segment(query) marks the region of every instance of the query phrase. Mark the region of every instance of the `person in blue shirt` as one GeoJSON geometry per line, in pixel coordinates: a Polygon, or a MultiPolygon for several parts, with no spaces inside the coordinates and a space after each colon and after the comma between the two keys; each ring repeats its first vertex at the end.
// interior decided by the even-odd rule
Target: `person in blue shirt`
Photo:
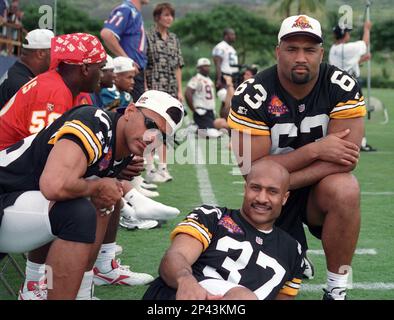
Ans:
{"type": "Polygon", "coordinates": [[[133,100],[137,101],[140,96],[144,91],[144,71],[147,62],[146,49],[146,39],[141,11],[142,5],[148,4],[150,0],[124,0],[122,4],[113,9],[108,19],[104,22],[104,26],[101,32],[101,37],[109,50],[116,56],[130,57],[135,62],[136,70],[135,85],[133,93],[133,100]]]}

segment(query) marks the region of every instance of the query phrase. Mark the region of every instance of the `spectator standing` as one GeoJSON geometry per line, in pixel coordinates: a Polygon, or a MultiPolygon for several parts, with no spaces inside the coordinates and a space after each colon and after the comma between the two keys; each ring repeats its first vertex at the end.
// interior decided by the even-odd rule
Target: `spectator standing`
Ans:
{"type": "Polygon", "coordinates": [[[186,101],[193,113],[193,118],[195,123],[200,130],[199,133],[205,136],[215,138],[219,137],[222,134],[214,128],[215,114],[215,88],[213,82],[209,76],[211,63],[209,59],[205,58],[199,58],[196,67],[197,67],[198,73],[189,80],[185,93],[186,101]]]}
{"type": "Polygon", "coordinates": [[[141,10],[142,5],[148,4],[150,0],[124,0],[122,4],[113,9],[108,19],[104,22],[104,26],[101,32],[101,36],[105,44],[115,57],[122,56],[131,58],[135,63],[136,69],[135,84],[133,92],[133,101],[137,101],[138,99],[145,90],[144,79],[144,71],[147,62],[146,49],[146,38],[141,10]]]}
{"type": "Polygon", "coordinates": [[[223,32],[223,40],[214,47],[212,53],[213,58],[215,66],[216,74],[216,88],[218,97],[222,96],[222,97],[226,96],[225,87],[226,89],[226,82],[222,76],[225,75],[232,76],[238,72],[239,72],[238,61],[238,57],[237,53],[235,49],[232,45],[236,40],[236,35],[235,31],[231,28],[226,28],[223,32]]]}
{"type": "MultiPolygon", "coordinates": [[[[147,52],[148,60],[145,77],[147,89],[151,89],[164,91],[183,102],[182,85],[182,68],[184,64],[179,40],[175,34],[168,31],[173,23],[175,16],[175,8],[169,3],[158,3],[153,12],[153,16],[155,24],[147,33],[148,47],[147,52]]],[[[147,174],[146,179],[150,182],[166,182],[172,180],[172,176],[168,173],[167,164],[165,143],[158,148],[159,162],[158,170],[156,170],[152,159],[147,158],[147,174]]]]}
{"type": "MultiPolygon", "coordinates": [[[[362,40],[350,42],[350,33],[352,29],[346,26],[342,26],[338,25],[334,27],[333,31],[335,39],[335,43],[331,47],[329,53],[329,63],[347,72],[355,78],[356,78],[361,86],[360,75],[360,64],[372,58],[367,52],[367,46],[369,45],[370,35],[370,31],[372,26],[370,21],[366,21],[364,24],[363,36],[362,40]]],[[[361,151],[375,151],[377,150],[367,143],[367,139],[364,135],[361,145],[361,151]]]]}

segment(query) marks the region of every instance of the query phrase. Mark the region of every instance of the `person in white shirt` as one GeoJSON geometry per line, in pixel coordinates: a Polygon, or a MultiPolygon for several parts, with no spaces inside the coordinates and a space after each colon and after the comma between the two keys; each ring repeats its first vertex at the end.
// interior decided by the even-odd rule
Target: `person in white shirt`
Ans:
{"type": "MultiPolygon", "coordinates": [[[[331,47],[329,53],[329,64],[333,65],[349,73],[360,82],[360,64],[370,59],[371,55],[367,53],[367,46],[369,45],[370,35],[370,31],[372,26],[370,21],[366,21],[364,24],[364,31],[362,40],[350,42],[350,32],[352,29],[345,26],[336,25],[333,30],[335,38],[335,42],[331,47]]],[[[375,151],[377,150],[368,144],[365,135],[361,145],[361,151],[375,151]]]]}
{"type": "Polygon", "coordinates": [[[360,70],[359,63],[370,59],[370,56],[365,56],[367,52],[367,46],[369,43],[369,36],[371,27],[371,23],[367,20],[364,25],[364,31],[362,40],[351,42],[349,42],[350,38],[350,32],[352,29],[346,27],[337,25],[333,30],[336,41],[331,47],[329,53],[329,63],[338,67],[346,71],[352,75],[357,79],[360,75],[360,70]]]}
{"type": "Polygon", "coordinates": [[[199,129],[203,129],[199,132],[209,137],[216,138],[222,134],[214,128],[215,112],[215,88],[213,82],[209,76],[211,61],[207,58],[199,58],[196,67],[197,67],[198,73],[189,80],[185,93],[186,101],[193,114],[194,121],[199,129]]]}
{"type": "Polygon", "coordinates": [[[215,64],[216,72],[216,87],[218,96],[222,95],[224,96],[227,94],[221,90],[226,88],[226,83],[223,78],[223,75],[227,75],[231,76],[238,72],[239,72],[238,63],[238,56],[236,51],[232,45],[236,39],[236,35],[235,31],[231,28],[226,28],[223,33],[223,40],[214,47],[212,53],[213,59],[215,64]]]}

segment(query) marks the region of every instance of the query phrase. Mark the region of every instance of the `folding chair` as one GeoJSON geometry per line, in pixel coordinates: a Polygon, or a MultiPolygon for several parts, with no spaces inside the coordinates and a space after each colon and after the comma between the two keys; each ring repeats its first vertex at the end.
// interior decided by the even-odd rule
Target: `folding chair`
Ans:
{"type": "MultiPolygon", "coordinates": [[[[0,267],[0,281],[3,285],[10,295],[16,296],[19,294],[12,287],[6,277],[6,272],[9,266],[12,265],[15,269],[22,279],[24,279],[24,273],[22,269],[14,257],[9,254],[0,253],[0,261],[2,265],[0,267]]],[[[23,257],[25,258],[24,254],[23,257]]]]}

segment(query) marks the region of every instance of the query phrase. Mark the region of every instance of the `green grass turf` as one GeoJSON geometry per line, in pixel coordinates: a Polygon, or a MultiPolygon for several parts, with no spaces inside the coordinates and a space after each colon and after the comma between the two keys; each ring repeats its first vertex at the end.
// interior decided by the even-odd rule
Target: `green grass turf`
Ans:
{"type": "MultiPolygon", "coordinates": [[[[168,222],[158,229],[143,231],[127,231],[119,228],[118,242],[123,248],[124,252],[120,257],[123,264],[130,264],[133,271],[146,272],[156,276],[159,263],[162,256],[169,244],[169,234],[172,229],[191,209],[201,204],[195,166],[188,164],[184,165],[174,164],[170,166],[170,172],[175,177],[173,181],[160,186],[160,196],[158,200],[166,204],[178,207],[181,211],[181,215],[175,219],[168,222]]],[[[362,224],[358,248],[375,248],[379,254],[374,256],[368,255],[355,256],[353,260],[353,281],[359,283],[394,282],[392,270],[394,262],[394,239],[393,235],[394,219],[394,195],[362,195],[362,224]]],[[[379,150],[374,153],[362,153],[360,162],[355,173],[359,180],[363,192],[394,192],[394,103],[394,90],[372,90],[373,95],[378,97],[386,104],[392,120],[386,125],[378,124],[373,115],[372,120],[366,120],[368,142],[379,150]]],[[[241,176],[232,176],[230,172],[234,166],[222,164],[211,164],[207,167],[214,194],[218,204],[234,208],[239,207],[242,201],[242,184],[233,184],[234,181],[242,181],[241,176]]],[[[95,292],[97,297],[104,299],[140,299],[147,287],[96,287],[95,292]]],[[[394,290],[364,290],[354,289],[349,291],[349,299],[377,299],[382,300],[394,298],[394,290]]],[[[326,275],[325,262],[324,256],[311,255],[316,271],[315,279],[304,282],[310,284],[324,284],[326,275]]],[[[12,268],[7,268],[6,275],[15,289],[22,281],[12,268]]],[[[305,292],[301,291],[297,299],[321,299],[322,292],[305,292]]],[[[321,243],[308,235],[310,249],[321,249],[321,243]]],[[[7,294],[4,288],[0,284],[0,300],[9,300],[14,298],[7,294]]],[[[21,255],[14,255],[22,266],[24,262],[21,255]]],[[[227,154],[226,143],[223,143],[222,150],[223,154],[227,154]]]]}

